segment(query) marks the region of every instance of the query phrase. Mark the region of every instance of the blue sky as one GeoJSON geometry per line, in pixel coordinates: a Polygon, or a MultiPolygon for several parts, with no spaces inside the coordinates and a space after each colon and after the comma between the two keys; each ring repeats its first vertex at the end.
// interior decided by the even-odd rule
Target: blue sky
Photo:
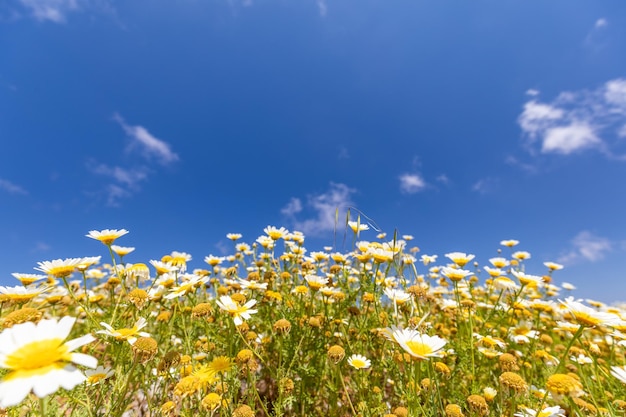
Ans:
{"type": "MultiPolygon", "coordinates": [[[[0,5],[0,226],[2,231],[0,283],[15,284],[10,272],[32,272],[38,261],[105,254],[103,246],[83,236],[91,229],[125,228],[131,232],[117,243],[137,247],[129,262],[146,262],[176,250],[193,254],[192,267],[202,267],[204,256],[228,250],[227,232],[240,232],[251,243],[268,224],[304,231],[309,251],[332,245],[334,208],[356,207],[388,233],[412,234],[422,254],[474,253],[483,265],[494,255],[502,239],[520,239],[518,248],[532,253],[526,272],[541,274],[544,260],[566,264],[555,278],[578,286],[575,295],[609,302],[626,299],[626,59],[626,5],[621,1],[486,1],[462,2],[343,0],[214,0],[210,1],[8,0],[0,5]]],[[[368,231],[361,238],[374,241],[376,232],[368,231]]]]}

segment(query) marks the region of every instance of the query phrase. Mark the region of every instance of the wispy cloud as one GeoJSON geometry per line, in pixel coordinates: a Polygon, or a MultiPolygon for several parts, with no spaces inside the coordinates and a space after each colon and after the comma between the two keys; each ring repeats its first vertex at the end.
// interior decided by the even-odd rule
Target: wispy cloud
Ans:
{"type": "Polygon", "coordinates": [[[30,250],[30,253],[38,253],[47,252],[51,250],[52,249],[51,245],[41,241],[37,242],[36,242],[35,246],[30,250]]]}
{"type": "Polygon", "coordinates": [[[298,213],[299,213],[303,210],[302,201],[298,198],[292,197],[287,205],[282,208],[281,211],[282,214],[288,216],[294,216],[298,213]]]}
{"type": "Polygon", "coordinates": [[[19,0],[22,6],[27,9],[36,20],[43,21],[50,21],[56,23],[65,23],[67,14],[79,10],[79,5],[77,0],[19,0]]]}
{"type": "Polygon", "coordinates": [[[581,261],[596,262],[602,260],[607,254],[613,250],[613,243],[608,239],[594,234],[588,231],[581,231],[571,240],[571,248],[563,255],[557,261],[566,265],[581,262],[581,261]]]}
{"type": "Polygon", "coordinates": [[[117,207],[121,206],[121,200],[132,197],[132,193],[128,190],[118,185],[114,184],[106,184],[104,191],[106,198],[106,205],[110,207],[117,207]]]}
{"type": "Polygon", "coordinates": [[[155,159],[160,163],[166,165],[179,160],[179,156],[173,152],[169,144],[151,134],[145,127],[138,125],[133,126],[126,123],[124,119],[119,114],[115,113],[113,119],[119,123],[131,140],[128,149],[131,152],[138,150],[147,160],[155,159]]]}
{"type": "Polygon", "coordinates": [[[319,12],[320,16],[324,17],[327,15],[328,11],[328,7],[326,1],[327,0],[316,0],[316,2],[319,12]]]}
{"type": "Polygon", "coordinates": [[[66,22],[70,14],[88,10],[93,10],[114,16],[116,13],[111,0],[15,0],[20,7],[16,7],[11,11],[16,19],[21,17],[24,13],[37,20],[43,22],[51,22],[61,24],[66,22]]]}
{"type": "Polygon", "coordinates": [[[520,160],[516,157],[512,156],[508,156],[505,160],[506,164],[520,168],[530,174],[535,174],[538,172],[538,168],[534,165],[520,160]]]}
{"type": "Polygon", "coordinates": [[[22,195],[28,195],[28,191],[27,191],[23,188],[20,186],[15,184],[8,180],[0,178],[0,190],[2,190],[11,194],[22,195]]]}
{"type": "Polygon", "coordinates": [[[619,137],[626,124],[626,79],[618,78],[607,82],[597,89],[560,93],[552,102],[541,102],[537,94],[530,100],[524,104],[524,110],[518,118],[518,122],[522,130],[525,142],[530,152],[536,152],[538,143],[540,153],[568,155],[594,149],[599,151],[610,157],[624,158],[616,154],[619,137]]]}
{"type": "Polygon", "coordinates": [[[495,178],[485,178],[475,182],[472,186],[471,190],[483,194],[487,194],[495,191],[499,185],[499,180],[495,178]]]}
{"type": "Polygon", "coordinates": [[[603,49],[608,46],[609,42],[609,21],[605,18],[600,18],[595,21],[593,27],[589,31],[586,36],[583,42],[583,46],[594,51],[599,51],[603,49]]]}
{"type": "Polygon", "coordinates": [[[451,181],[447,175],[443,174],[441,174],[435,178],[437,182],[438,182],[444,185],[448,185],[452,182],[451,181]]]}
{"type": "Polygon", "coordinates": [[[89,164],[89,168],[93,173],[109,177],[130,188],[136,188],[140,182],[147,180],[148,176],[148,170],[145,168],[138,168],[128,169],[117,166],[109,166],[105,164],[97,163],[94,162],[89,164]]]}
{"type": "Polygon", "coordinates": [[[354,204],[351,199],[356,190],[344,184],[331,182],[329,189],[325,192],[320,194],[314,194],[307,196],[305,204],[298,198],[292,198],[286,206],[281,209],[281,213],[288,217],[292,222],[295,228],[308,235],[315,236],[323,235],[334,230],[336,226],[335,220],[336,216],[336,210],[339,210],[339,221],[341,222],[345,217],[347,209],[354,204]],[[298,215],[303,213],[311,217],[303,219],[296,218],[298,215]]]}
{"type": "Polygon", "coordinates": [[[130,143],[126,147],[127,153],[137,153],[143,156],[146,161],[142,164],[133,163],[132,167],[125,163],[115,165],[104,163],[91,159],[87,161],[86,166],[91,173],[107,179],[107,183],[103,184],[101,190],[94,194],[101,198],[105,198],[107,206],[116,207],[120,206],[123,199],[127,199],[139,192],[142,183],[148,181],[150,176],[154,174],[159,165],[169,165],[179,160],[179,156],[172,150],[169,144],[151,134],[145,127],[129,125],[117,112],[113,118],[123,129],[130,139],[130,143]]]}
{"type": "Polygon", "coordinates": [[[414,194],[424,190],[428,186],[424,180],[421,175],[414,173],[406,173],[399,176],[400,186],[400,191],[405,194],[414,194]]]}

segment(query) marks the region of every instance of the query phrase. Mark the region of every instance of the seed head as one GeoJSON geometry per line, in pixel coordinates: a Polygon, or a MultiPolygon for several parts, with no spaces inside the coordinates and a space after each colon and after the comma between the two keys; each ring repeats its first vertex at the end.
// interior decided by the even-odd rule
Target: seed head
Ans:
{"type": "Polygon", "coordinates": [[[254,417],[255,415],[254,411],[247,405],[241,405],[234,410],[232,414],[232,417],[254,417]]]}
{"type": "Polygon", "coordinates": [[[447,417],[464,417],[464,415],[460,406],[456,404],[448,404],[445,408],[445,412],[447,417]]]}
{"type": "Polygon", "coordinates": [[[150,360],[157,354],[158,350],[158,345],[155,339],[148,337],[139,337],[132,346],[132,351],[133,351],[135,360],[143,364],[150,360]]]}
{"type": "Polygon", "coordinates": [[[279,319],[274,323],[273,328],[273,329],[275,333],[286,334],[291,330],[291,324],[288,320],[284,319],[279,319]]]}
{"type": "Polygon", "coordinates": [[[483,416],[489,415],[489,408],[484,397],[475,394],[471,395],[467,398],[467,402],[471,411],[476,414],[483,416]]]}
{"type": "Polygon", "coordinates": [[[513,372],[505,372],[499,376],[499,380],[501,384],[505,387],[510,389],[518,393],[522,393],[528,390],[528,385],[524,379],[518,374],[513,372]]]}
{"type": "Polygon", "coordinates": [[[12,325],[20,324],[26,322],[38,322],[41,318],[43,313],[35,308],[24,307],[24,308],[19,309],[12,312],[7,315],[2,322],[2,327],[7,328],[14,326],[12,325]]]}
{"type": "Polygon", "coordinates": [[[328,350],[328,356],[331,361],[336,364],[341,361],[344,357],[345,355],[345,351],[342,347],[337,345],[332,345],[328,350]]]}

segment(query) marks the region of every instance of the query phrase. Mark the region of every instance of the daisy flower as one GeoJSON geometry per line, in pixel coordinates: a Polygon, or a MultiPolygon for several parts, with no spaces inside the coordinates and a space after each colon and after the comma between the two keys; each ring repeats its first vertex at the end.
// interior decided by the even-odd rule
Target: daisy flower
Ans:
{"type": "Polygon", "coordinates": [[[523,407],[521,411],[514,414],[515,417],[566,417],[565,411],[558,406],[553,406],[551,407],[545,407],[542,411],[538,412],[529,408],[523,407]]]}
{"type": "Polygon", "coordinates": [[[100,365],[96,369],[90,370],[85,370],[86,380],[87,385],[93,385],[97,384],[106,379],[114,375],[116,373],[109,367],[104,367],[100,365]]]}
{"type": "Polygon", "coordinates": [[[352,229],[354,233],[357,233],[361,231],[365,231],[370,229],[368,225],[367,224],[363,224],[359,222],[355,221],[348,221],[348,226],[352,229]]]}
{"type": "Polygon", "coordinates": [[[411,329],[396,329],[393,333],[393,339],[407,352],[412,356],[421,359],[427,359],[433,357],[439,357],[443,356],[442,350],[447,341],[437,336],[431,336],[419,333],[417,330],[411,329]]]}
{"type": "Polygon", "coordinates": [[[132,328],[123,328],[116,330],[110,325],[104,322],[99,323],[107,330],[100,330],[95,333],[102,334],[113,337],[121,341],[125,340],[129,342],[132,346],[136,341],[139,336],[144,337],[150,337],[149,333],[139,331],[146,326],[147,322],[145,318],[140,317],[132,328]]]}
{"type": "Polygon", "coordinates": [[[250,308],[256,304],[256,300],[252,299],[247,302],[243,305],[240,305],[229,296],[225,295],[221,296],[217,303],[220,308],[230,314],[233,318],[236,326],[240,326],[243,322],[244,318],[246,320],[250,319],[251,315],[258,311],[250,308]]]}
{"type": "Polygon", "coordinates": [[[460,252],[452,252],[444,255],[457,265],[462,268],[469,262],[476,257],[472,254],[468,254],[460,252]]]}
{"type": "Polygon", "coordinates": [[[252,290],[266,290],[268,285],[268,283],[267,282],[261,283],[256,281],[250,280],[246,280],[238,278],[236,282],[240,284],[242,288],[252,290]]]}
{"type": "Polygon", "coordinates": [[[201,284],[206,283],[209,279],[209,277],[202,277],[192,274],[185,274],[180,277],[185,281],[181,285],[176,287],[172,288],[171,292],[164,296],[165,299],[171,299],[183,296],[189,293],[193,293],[201,284]]]}
{"type": "Polygon", "coordinates": [[[58,321],[54,319],[45,319],[36,324],[29,322],[23,323],[4,330],[0,335],[0,367],[9,371],[0,384],[0,407],[4,408],[19,404],[32,390],[37,397],[42,398],[55,392],[61,387],[69,390],[87,379],[72,363],[93,368],[97,367],[97,358],[81,353],[71,353],[76,349],[95,340],[93,336],[87,335],[64,342],[68,336],[76,320],[72,317],[64,317],[58,321]]]}
{"type": "Polygon", "coordinates": [[[51,276],[58,278],[66,278],[71,275],[80,264],[83,263],[83,258],[67,258],[63,260],[59,259],[48,261],[38,262],[38,267],[33,269],[44,272],[51,276]]]}
{"type": "Polygon", "coordinates": [[[125,256],[135,251],[135,247],[124,247],[116,245],[112,245],[111,248],[112,249],[114,253],[121,257],[125,256]]]}
{"type": "Polygon", "coordinates": [[[277,228],[273,226],[267,226],[264,230],[264,231],[267,235],[269,237],[273,240],[277,240],[284,237],[287,233],[288,235],[288,230],[283,227],[277,228]]]}
{"type": "Polygon", "coordinates": [[[421,255],[420,260],[420,261],[426,266],[432,263],[436,262],[438,255],[421,255]]]}
{"type": "Polygon", "coordinates": [[[16,286],[10,287],[0,286],[0,302],[19,303],[24,303],[29,301],[35,298],[40,294],[51,289],[51,287],[43,288],[32,288],[21,286],[16,286]]]}
{"type": "Polygon", "coordinates": [[[29,285],[37,281],[48,278],[45,275],[37,274],[12,273],[12,276],[19,280],[24,286],[29,285]]]}
{"type": "Polygon", "coordinates": [[[389,299],[395,303],[399,304],[403,304],[411,298],[410,294],[402,290],[398,289],[386,288],[384,291],[384,293],[389,299]]]}
{"type": "Polygon", "coordinates": [[[109,246],[118,238],[130,232],[124,229],[116,230],[118,229],[105,229],[101,231],[92,230],[85,236],[99,241],[108,246],[109,246]]]}
{"type": "Polygon", "coordinates": [[[353,354],[347,361],[349,365],[355,368],[356,369],[366,369],[370,367],[371,365],[371,361],[364,356],[359,354],[353,354]]]}
{"type": "Polygon", "coordinates": [[[328,278],[309,274],[304,277],[307,282],[312,290],[318,290],[327,284],[329,280],[328,278]]]}
{"type": "Polygon", "coordinates": [[[610,326],[614,324],[618,324],[620,322],[620,318],[615,314],[599,311],[593,308],[587,306],[579,302],[567,299],[566,301],[560,301],[567,309],[573,318],[578,324],[589,327],[594,327],[598,325],[606,325],[610,326]]]}
{"type": "Polygon", "coordinates": [[[472,274],[472,272],[467,270],[448,267],[443,267],[441,271],[441,273],[452,281],[457,282],[472,274]]]}

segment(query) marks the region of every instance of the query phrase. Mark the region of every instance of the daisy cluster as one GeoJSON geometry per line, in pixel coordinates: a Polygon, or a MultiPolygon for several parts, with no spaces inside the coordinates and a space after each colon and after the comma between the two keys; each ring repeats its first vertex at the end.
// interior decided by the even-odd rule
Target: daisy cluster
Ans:
{"type": "Polygon", "coordinates": [[[482,263],[470,253],[422,254],[410,235],[388,237],[383,232],[365,241],[370,226],[356,221],[345,224],[352,240],[345,251],[330,247],[308,252],[303,233],[269,225],[257,239],[247,243],[241,234],[228,233],[233,249],[228,255],[207,254],[195,268],[191,254],[175,251],[155,259],[134,261],[134,247],[116,245],[129,231],[113,229],[89,232],[86,237],[102,243],[103,255],[42,261],[34,268],[38,273],[15,273],[16,285],[0,287],[0,415],[148,416],[305,416],[542,416],[624,415],[626,408],[626,308],[573,297],[574,285],[555,281],[564,266],[550,261],[534,266],[530,252],[519,250],[517,240],[503,240],[492,257],[482,263]]]}

